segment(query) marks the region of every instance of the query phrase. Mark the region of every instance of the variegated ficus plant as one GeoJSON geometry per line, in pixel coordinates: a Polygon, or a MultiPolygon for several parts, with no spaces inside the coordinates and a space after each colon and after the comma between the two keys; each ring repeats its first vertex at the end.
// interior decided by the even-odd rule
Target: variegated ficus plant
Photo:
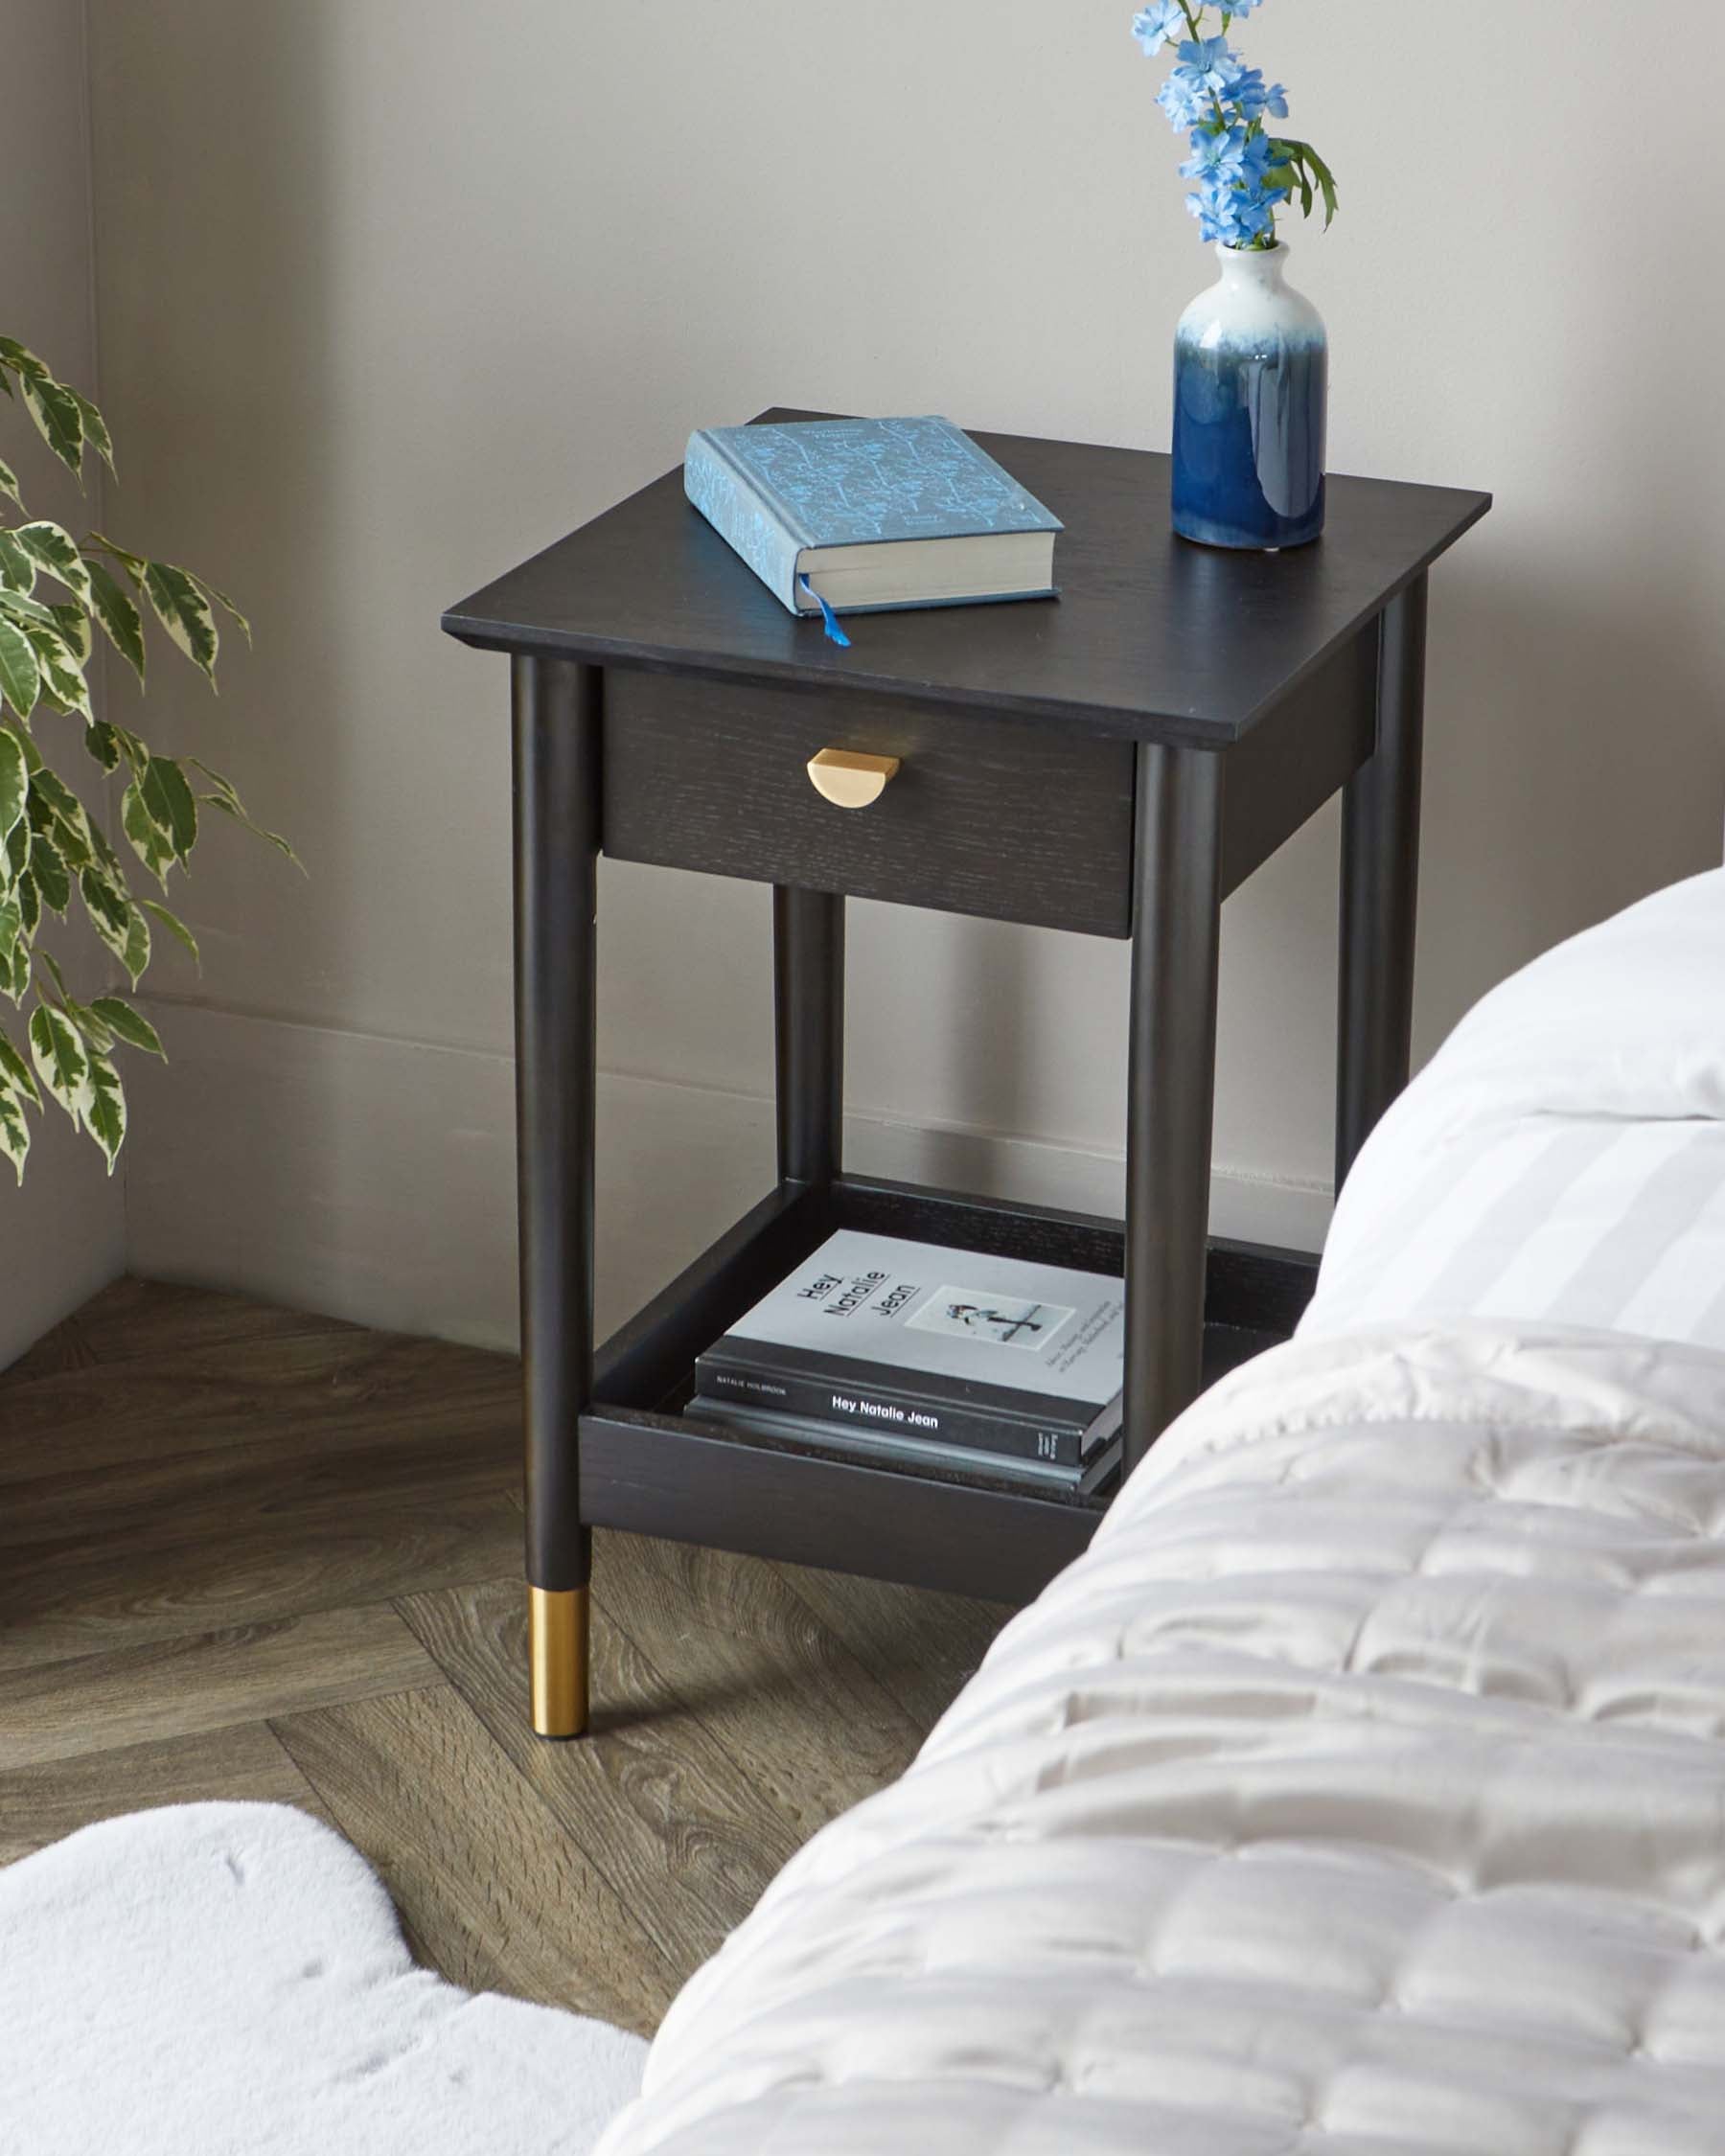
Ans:
{"type": "MultiPolygon", "coordinates": [[[[166,903],[172,874],[185,869],[206,809],[239,821],[293,859],[286,840],[254,825],[232,784],[196,758],[176,759],[155,752],[140,734],[96,713],[86,678],[95,649],[94,624],[144,684],[147,667],[146,613],[215,688],[218,608],[250,636],[244,618],[212,584],[185,569],[131,552],[96,531],[78,540],[57,522],[28,518],[13,470],[0,460],[0,491],[20,520],[0,528],[0,990],[19,1012],[23,1044],[0,1011],[0,1149],[22,1180],[34,1111],[44,1112],[49,1096],[98,1144],[111,1171],[126,1132],[126,1107],[115,1052],[124,1046],[162,1056],[156,1030],[122,993],[79,999],[36,934],[47,912],[65,919],[76,906],[134,991],[151,959],[152,924],[197,955],[194,934],[166,903]],[[91,807],[57,767],[72,749],[93,758],[91,807]],[[134,896],[122,845],[163,895],[134,896]],[[117,809],[118,843],[104,826],[117,809]]],[[[91,452],[113,470],[113,445],[99,410],[17,341],[0,337],[0,389],[25,408],[52,450],[81,483],[91,452]]]]}

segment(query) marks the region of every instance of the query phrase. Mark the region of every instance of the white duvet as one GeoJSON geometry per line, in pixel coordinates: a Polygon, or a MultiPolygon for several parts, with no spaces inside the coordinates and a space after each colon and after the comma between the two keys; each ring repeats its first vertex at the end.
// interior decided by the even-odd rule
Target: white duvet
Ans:
{"type": "MultiPolygon", "coordinates": [[[[1725,1353],[1659,1331],[1645,1300],[1632,1328],[1573,1322],[1565,1294],[1622,1268],[1546,1268],[1537,1317],[1408,1307],[1371,1324],[1375,1224],[1399,1204],[1405,1237],[1422,1229],[1410,1191],[1509,1135],[1534,1144],[1570,1123],[1715,1144],[1725,1102],[1725,878],[1700,879],[1567,949],[1484,1005],[1361,1158],[1309,1333],[1225,1380],[1163,1437],[1116,1501],[1090,1552],[1011,1624],[903,1780],[817,1835],[675,2005],[650,2057],[645,2094],[602,2145],[605,2156],[1721,2156],[1725,2149],[1725,1353]]],[[[1579,1236],[1576,1180],[1551,1175],[1505,1245],[1579,1236]]],[[[1694,1267],[1709,1264],[1710,1204],[1690,1205],[1694,1267]]],[[[1689,1308],[1712,1308],[1725,1262],[1690,1287],[1689,1308]]],[[[1446,1260],[1460,1279],[1469,1239],[1458,1233],[1446,1260]]]]}
{"type": "Polygon", "coordinates": [[[606,2156],[855,2156],[895,2151],[983,2156],[1720,2156],[1725,2137],[1725,1357],[1581,1334],[1477,1328],[1291,1343],[1227,1380],[1170,1432],[1122,1494],[1090,1552],[1012,1623],[904,1779],[816,1836],[675,2006],[651,2055],[645,2098],[604,2144],[606,2156]]]}

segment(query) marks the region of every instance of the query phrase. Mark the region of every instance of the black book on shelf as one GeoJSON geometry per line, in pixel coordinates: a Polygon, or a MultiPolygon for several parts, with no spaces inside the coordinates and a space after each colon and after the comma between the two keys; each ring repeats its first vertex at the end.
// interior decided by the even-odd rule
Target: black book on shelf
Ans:
{"type": "Polygon", "coordinates": [[[970,1445],[954,1445],[849,1425],[739,1406],[731,1401],[696,1394],[687,1404],[687,1413],[744,1433],[794,1442],[877,1464],[910,1463],[944,1468],[970,1475],[992,1475],[1053,1495],[1086,1497],[1108,1487],[1119,1474],[1123,1449],[1119,1433],[1100,1445],[1082,1465],[1067,1467],[970,1445]]]}
{"type": "Polygon", "coordinates": [[[697,1359],[696,1392],[750,1416],[769,1414],[952,1448],[965,1448],[1041,1467],[1080,1472],[1119,1434],[1124,1326],[1123,1283],[1116,1277],[843,1229],[831,1237],[697,1359]]]}

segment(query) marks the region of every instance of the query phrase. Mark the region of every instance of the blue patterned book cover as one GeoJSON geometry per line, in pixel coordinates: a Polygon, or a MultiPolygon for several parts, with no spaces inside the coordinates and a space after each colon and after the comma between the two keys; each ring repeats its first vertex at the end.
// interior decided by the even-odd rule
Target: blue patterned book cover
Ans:
{"type": "MultiPolygon", "coordinates": [[[[703,429],[691,437],[684,466],[687,497],[793,612],[814,612],[818,603],[797,587],[802,558],[813,550],[1060,532],[1061,522],[949,419],[927,416],[886,420],[841,420],[703,429]]],[[[960,603],[945,593],[937,599],[913,598],[857,603],[836,598],[838,611],[872,610],[875,607],[960,603]]],[[[1052,595],[1051,582],[1036,588],[965,593],[970,600],[1052,595]]]]}

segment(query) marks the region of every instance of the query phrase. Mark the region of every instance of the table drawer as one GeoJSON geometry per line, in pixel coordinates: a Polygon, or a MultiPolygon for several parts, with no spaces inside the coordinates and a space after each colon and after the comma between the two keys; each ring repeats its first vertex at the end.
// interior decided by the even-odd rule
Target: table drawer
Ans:
{"type": "Polygon", "coordinates": [[[1133,782],[1132,745],[1064,734],[1058,727],[847,695],[816,696],[609,669],[604,679],[603,846],[617,858],[1114,936],[1129,934],[1133,782]],[[806,767],[826,746],[899,758],[900,768],[877,799],[864,808],[839,808],[817,792],[806,767]]]}

